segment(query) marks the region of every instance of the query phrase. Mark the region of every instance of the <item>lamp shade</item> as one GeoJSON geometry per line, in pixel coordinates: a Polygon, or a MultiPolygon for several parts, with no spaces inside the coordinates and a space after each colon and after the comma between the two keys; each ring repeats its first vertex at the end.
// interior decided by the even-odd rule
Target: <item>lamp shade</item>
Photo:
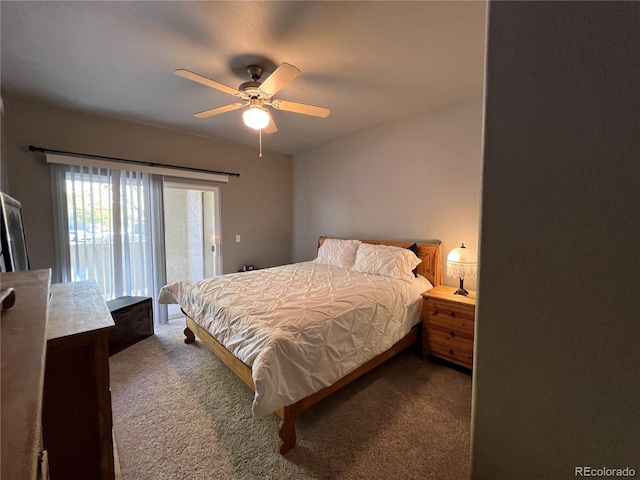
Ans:
{"type": "Polygon", "coordinates": [[[266,127],[269,123],[270,118],[269,114],[265,108],[258,105],[251,105],[243,114],[243,120],[246,125],[251,128],[256,130],[260,130],[266,127]]]}
{"type": "Polygon", "coordinates": [[[474,251],[465,247],[464,243],[459,247],[454,249],[447,255],[447,275],[452,277],[465,278],[475,278],[477,270],[477,255],[474,251]]]}

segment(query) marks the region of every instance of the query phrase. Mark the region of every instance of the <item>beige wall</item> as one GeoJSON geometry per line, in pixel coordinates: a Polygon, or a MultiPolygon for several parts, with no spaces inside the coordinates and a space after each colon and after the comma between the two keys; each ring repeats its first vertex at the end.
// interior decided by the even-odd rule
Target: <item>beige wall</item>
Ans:
{"type": "MultiPolygon", "coordinates": [[[[349,238],[442,240],[444,258],[449,251],[463,243],[477,252],[480,202],[482,135],[482,98],[474,98],[430,114],[383,126],[294,157],[294,259],[301,262],[315,257],[318,236],[323,235],[349,238]]],[[[457,285],[457,279],[444,276],[444,284],[457,285]]],[[[465,280],[465,287],[475,289],[475,280],[465,280]]]]}
{"type": "Polygon", "coordinates": [[[4,100],[0,96],[0,191],[8,191],[8,178],[7,171],[6,162],[3,161],[4,155],[5,146],[4,121],[4,100]]]}
{"type": "Polygon", "coordinates": [[[480,291],[477,313],[474,388],[472,475],[474,479],[574,479],[576,466],[633,468],[640,476],[640,297],[638,288],[640,219],[640,65],[640,3],[631,2],[492,2],[489,23],[482,213],[480,291]]]}
{"type": "Polygon", "coordinates": [[[292,161],[289,155],[266,152],[259,159],[257,147],[242,146],[169,130],[92,115],[83,114],[12,96],[3,93],[5,110],[3,118],[4,140],[2,162],[6,164],[8,176],[8,193],[22,202],[26,234],[32,268],[46,268],[54,265],[53,232],[49,170],[43,154],[28,152],[29,144],[41,147],[129,159],[187,166],[240,173],[240,177],[231,177],[228,184],[221,185],[222,233],[222,247],[224,272],[235,272],[243,263],[265,267],[291,262],[292,214],[292,161]],[[235,235],[241,235],[241,243],[235,243],[235,235]]]}

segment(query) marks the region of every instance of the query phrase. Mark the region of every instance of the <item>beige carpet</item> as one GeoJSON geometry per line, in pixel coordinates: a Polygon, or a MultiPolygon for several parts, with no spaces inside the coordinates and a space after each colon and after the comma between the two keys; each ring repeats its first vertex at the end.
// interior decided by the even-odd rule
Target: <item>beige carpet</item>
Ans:
{"type": "Polygon", "coordinates": [[[114,428],[123,480],[224,479],[468,479],[471,394],[471,376],[435,362],[423,362],[415,350],[405,351],[303,413],[297,421],[297,446],[282,457],[279,453],[279,417],[254,418],[251,413],[252,392],[199,341],[190,345],[183,344],[183,320],[172,320],[169,325],[156,328],[156,334],[113,356],[110,361],[114,428]]]}

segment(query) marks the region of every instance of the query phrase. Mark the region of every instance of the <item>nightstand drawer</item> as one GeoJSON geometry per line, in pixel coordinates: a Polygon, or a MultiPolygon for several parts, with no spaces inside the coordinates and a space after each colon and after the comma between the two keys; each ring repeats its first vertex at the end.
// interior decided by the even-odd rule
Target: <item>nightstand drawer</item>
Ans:
{"type": "Polygon", "coordinates": [[[457,351],[462,351],[472,353],[473,351],[473,341],[472,339],[459,336],[455,331],[444,331],[433,327],[428,328],[428,341],[431,349],[431,344],[439,344],[447,348],[452,348],[457,351]]]}
{"type": "Polygon", "coordinates": [[[438,326],[446,330],[452,330],[473,339],[475,310],[459,309],[457,305],[455,309],[451,308],[451,304],[444,303],[436,303],[429,300],[428,317],[428,324],[438,326]]]}
{"type": "Polygon", "coordinates": [[[435,315],[441,315],[454,318],[470,320],[473,321],[475,317],[475,306],[470,305],[456,304],[452,302],[433,299],[429,299],[429,313],[435,315]]]}
{"type": "Polygon", "coordinates": [[[461,350],[437,343],[429,342],[429,349],[430,353],[436,356],[464,366],[472,369],[473,361],[473,352],[461,350]]]}

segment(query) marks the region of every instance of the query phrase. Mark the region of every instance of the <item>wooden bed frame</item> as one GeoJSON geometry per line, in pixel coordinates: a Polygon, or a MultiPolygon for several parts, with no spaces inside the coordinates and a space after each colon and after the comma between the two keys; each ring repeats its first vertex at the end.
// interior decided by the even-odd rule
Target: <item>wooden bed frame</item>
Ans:
{"type": "MultiPolygon", "coordinates": [[[[359,377],[403,350],[419,341],[421,328],[421,324],[417,324],[411,331],[388,350],[373,358],[332,385],[310,395],[292,404],[279,409],[276,413],[283,421],[279,431],[279,436],[283,442],[280,448],[280,453],[284,454],[296,445],[295,421],[301,412],[359,377]]],[[[235,373],[255,392],[251,368],[245,364],[231,353],[208,332],[201,327],[186,313],[185,343],[189,344],[195,341],[196,336],[204,343],[235,373]]],[[[422,259],[416,270],[431,282],[433,286],[441,285],[442,281],[441,242],[434,243],[417,243],[418,249],[418,257],[422,259]]],[[[361,240],[365,243],[387,245],[407,248],[415,242],[361,240]]],[[[324,242],[325,237],[319,237],[318,248],[324,242]]]]}

